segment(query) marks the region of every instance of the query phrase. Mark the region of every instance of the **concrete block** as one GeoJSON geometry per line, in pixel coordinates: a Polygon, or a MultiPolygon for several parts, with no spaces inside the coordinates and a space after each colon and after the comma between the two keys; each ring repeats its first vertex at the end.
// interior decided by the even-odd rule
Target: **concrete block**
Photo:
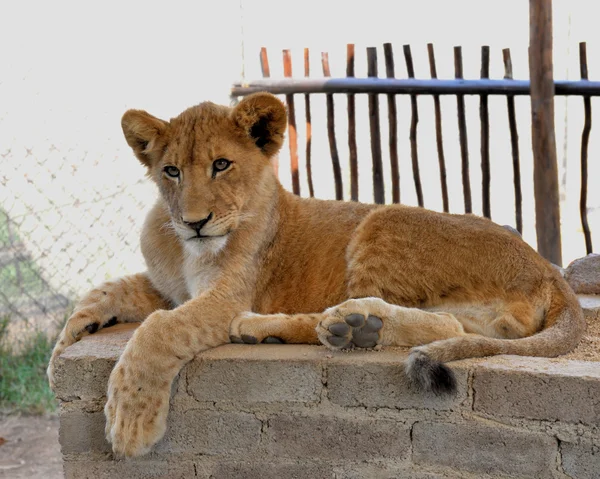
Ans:
{"type": "MultiPolygon", "coordinates": [[[[299,459],[295,460],[286,460],[270,457],[263,461],[225,461],[210,459],[206,461],[195,460],[198,478],[215,479],[219,478],[228,479],[332,479],[439,479],[449,476],[441,476],[435,473],[419,472],[407,466],[398,466],[393,462],[388,460],[381,462],[356,462],[345,460],[320,461],[299,459]]],[[[463,477],[460,473],[456,473],[450,476],[454,479],[463,477]]]]}
{"type": "MultiPolygon", "coordinates": [[[[466,476],[455,470],[449,475],[443,475],[433,472],[420,471],[409,465],[398,466],[391,461],[387,460],[379,463],[367,462],[358,463],[352,462],[346,462],[342,465],[334,468],[335,479],[435,479],[461,479],[466,476]]],[[[469,479],[473,479],[473,476],[469,474],[469,479]]]]}
{"type": "Polygon", "coordinates": [[[561,443],[561,449],[563,471],[571,477],[579,479],[597,479],[600,475],[600,446],[587,443],[577,444],[561,443]]]}
{"type": "Polygon", "coordinates": [[[231,479],[304,479],[308,478],[313,479],[334,479],[333,467],[330,464],[311,461],[283,461],[276,458],[269,458],[263,461],[237,461],[233,458],[226,460],[213,461],[207,464],[198,460],[195,461],[197,472],[197,477],[201,478],[212,479],[222,478],[231,479]]]}
{"type": "Polygon", "coordinates": [[[402,409],[424,409],[449,410],[458,408],[468,395],[468,371],[463,362],[455,362],[450,365],[456,375],[458,384],[458,392],[456,396],[448,396],[442,397],[415,390],[409,383],[404,372],[403,363],[407,355],[405,351],[383,350],[384,351],[362,352],[347,354],[327,364],[327,382],[328,396],[331,402],[342,406],[361,407],[384,407],[402,409]]]}
{"type": "Polygon", "coordinates": [[[269,418],[267,431],[268,441],[267,449],[276,457],[318,458],[336,461],[345,460],[360,460],[392,457],[397,460],[407,457],[410,449],[409,428],[405,425],[392,420],[374,419],[358,419],[328,415],[306,417],[293,415],[285,416],[281,415],[269,418]]]}
{"type": "Polygon", "coordinates": [[[57,398],[64,400],[80,399],[85,400],[97,399],[105,396],[109,376],[115,364],[135,329],[132,325],[117,325],[84,338],[80,341],[68,347],[58,359],[55,375],[56,386],[55,391],[57,398]]]}
{"type": "Polygon", "coordinates": [[[254,451],[259,444],[262,424],[254,415],[240,412],[225,412],[202,410],[190,410],[185,412],[172,412],[167,419],[167,431],[164,438],[155,446],[155,451],[163,456],[170,454],[227,454],[236,453],[241,455],[254,451]]]}
{"type": "Polygon", "coordinates": [[[321,361],[327,352],[322,348],[311,346],[275,345],[235,345],[223,346],[203,353],[187,367],[188,392],[198,401],[219,402],[231,402],[244,404],[253,403],[313,403],[319,401],[323,386],[321,361]]]}
{"type": "Polygon", "coordinates": [[[104,412],[87,413],[78,411],[61,412],[59,434],[59,440],[63,454],[93,453],[91,452],[106,453],[112,450],[110,444],[106,441],[104,432],[105,424],[104,412]]]}
{"type": "Polygon", "coordinates": [[[436,465],[479,473],[502,475],[512,474],[518,477],[530,477],[535,478],[552,477],[552,471],[556,469],[557,441],[553,438],[542,434],[471,421],[459,424],[445,423],[429,423],[419,422],[414,424],[412,434],[413,460],[416,465],[436,465]]]}
{"type": "Polygon", "coordinates": [[[145,460],[143,459],[111,461],[97,461],[84,459],[79,461],[65,461],[64,468],[65,479],[114,479],[118,478],[137,479],[151,479],[155,478],[168,479],[187,479],[196,477],[194,465],[191,461],[177,461],[169,462],[162,460],[145,460]]]}
{"type": "Polygon", "coordinates": [[[500,358],[494,358],[482,363],[475,369],[473,385],[474,395],[474,410],[488,414],[542,420],[592,424],[600,424],[600,370],[597,364],[593,362],[505,356],[500,358]]]}

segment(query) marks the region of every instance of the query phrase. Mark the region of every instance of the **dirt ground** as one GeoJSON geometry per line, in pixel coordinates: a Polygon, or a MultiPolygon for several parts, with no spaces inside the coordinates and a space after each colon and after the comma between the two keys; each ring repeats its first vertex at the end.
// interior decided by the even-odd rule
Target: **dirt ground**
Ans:
{"type": "Polygon", "coordinates": [[[58,436],[59,421],[57,416],[36,416],[0,415],[0,479],[60,479],[64,477],[62,467],[62,460],[58,436]]]}

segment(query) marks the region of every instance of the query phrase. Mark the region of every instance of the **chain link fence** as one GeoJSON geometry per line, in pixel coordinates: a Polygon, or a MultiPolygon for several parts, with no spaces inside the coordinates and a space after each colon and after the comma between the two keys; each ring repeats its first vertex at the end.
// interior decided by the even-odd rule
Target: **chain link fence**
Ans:
{"type": "Polygon", "coordinates": [[[14,328],[33,327],[51,331],[67,316],[74,302],[87,290],[106,279],[137,271],[143,270],[143,261],[139,249],[139,231],[144,216],[155,196],[154,187],[144,176],[144,171],[133,158],[130,149],[106,148],[107,154],[52,143],[47,141],[31,146],[14,143],[0,152],[0,318],[8,317],[14,328]]]}

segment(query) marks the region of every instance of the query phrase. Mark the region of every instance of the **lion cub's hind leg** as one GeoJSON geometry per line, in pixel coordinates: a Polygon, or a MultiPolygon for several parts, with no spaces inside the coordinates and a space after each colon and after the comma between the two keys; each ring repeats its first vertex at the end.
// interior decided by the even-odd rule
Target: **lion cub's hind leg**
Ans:
{"type": "Polygon", "coordinates": [[[536,310],[529,302],[522,300],[505,301],[500,299],[483,303],[445,304],[432,308],[426,308],[427,311],[449,313],[461,323],[467,333],[473,333],[493,338],[504,339],[517,339],[532,335],[540,328],[543,320],[543,309],[536,310]]]}
{"type": "Polygon", "coordinates": [[[410,347],[429,343],[438,340],[461,336],[465,334],[463,326],[453,315],[445,312],[431,312],[389,304],[380,298],[370,297],[369,298],[351,299],[325,311],[323,320],[317,325],[317,333],[322,344],[334,349],[341,349],[354,347],[369,348],[380,346],[399,346],[410,347]]]}

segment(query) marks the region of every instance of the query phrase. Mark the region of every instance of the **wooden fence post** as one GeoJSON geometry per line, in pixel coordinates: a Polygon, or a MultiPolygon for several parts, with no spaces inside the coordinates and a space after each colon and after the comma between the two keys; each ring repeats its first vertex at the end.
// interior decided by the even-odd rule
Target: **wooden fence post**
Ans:
{"type": "Polygon", "coordinates": [[[554,97],[552,27],[552,0],[530,0],[530,35],[529,58],[531,108],[532,122],[532,139],[534,166],[534,188],[536,211],[536,227],[538,252],[547,259],[557,265],[562,265],[558,173],[554,121],[554,97]]]}

